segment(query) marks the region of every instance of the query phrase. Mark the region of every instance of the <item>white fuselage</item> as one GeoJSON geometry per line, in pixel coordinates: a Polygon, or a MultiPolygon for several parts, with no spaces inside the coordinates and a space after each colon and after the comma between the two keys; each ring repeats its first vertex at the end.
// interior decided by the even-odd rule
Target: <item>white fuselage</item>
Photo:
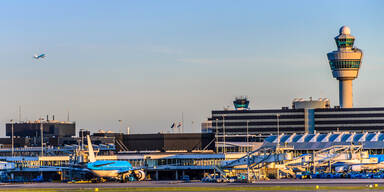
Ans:
{"type": "Polygon", "coordinates": [[[105,178],[109,177],[110,178],[114,178],[119,176],[119,171],[117,170],[91,170],[92,172],[93,173],[99,177],[105,178]]]}

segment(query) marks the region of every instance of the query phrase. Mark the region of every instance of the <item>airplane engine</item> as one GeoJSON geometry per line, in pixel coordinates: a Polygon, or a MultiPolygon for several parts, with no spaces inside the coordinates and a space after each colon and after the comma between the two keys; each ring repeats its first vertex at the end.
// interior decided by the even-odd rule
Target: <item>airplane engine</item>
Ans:
{"type": "Polygon", "coordinates": [[[134,172],[139,182],[140,181],[141,181],[145,179],[145,172],[141,170],[135,170],[134,172]]]}
{"type": "Polygon", "coordinates": [[[338,166],[340,167],[335,167],[335,171],[339,173],[344,172],[345,169],[344,166],[338,166]]]}
{"type": "Polygon", "coordinates": [[[352,171],[360,172],[362,170],[362,166],[360,165],[352,165],[351,170],[352,168],[352,171]]]}

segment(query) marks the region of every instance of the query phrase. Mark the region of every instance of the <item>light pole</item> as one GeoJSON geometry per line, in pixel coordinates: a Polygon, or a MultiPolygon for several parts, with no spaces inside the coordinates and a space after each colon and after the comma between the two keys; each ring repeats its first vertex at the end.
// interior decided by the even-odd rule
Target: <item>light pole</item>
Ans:
{"type": "Polygon", "coordinates": [[[247,143],[247,153],[249,150],[249,128],[248,123],[249,125],[249,120],[247,120],[246,123],[246,127],[247,131],[246,129],[247,133],[246,139],[247,143]]]}
{"type": "Polygon", "coordinates": [[[43,145],[44,141],[43,134],[43,120],[41,117],[40,123],[41,137],[41,156],[43,156],[43,145]]]}
{"type": "MultiPolygon", "coordinates": [[[[276,153],[280,154],[279,153],[280,142],[279,131],[279,120],[280,114],[276,114],[277,120],[277,142],[276,153]]],[[[280,179],[280,172],[278,168],[277,171],[277,179],[280,179]]],[[[276,157],[279,158],[279,156],[276,157]]]]}
{"type": "Polygon", "coordinates": [[[223,152],[225,155],[226,151],[226,139],[225,126],[225,122],[224,115],[222,115],[223,120],[222,118],[223,126],[223,152]]]}
{"type": "Polygon", "coordinates": [[[119,124],[120,124],[120,128],[119,129],[121,134],[122,132],[122,120],[118,120],[119,124]]]}
{"type": "Polygon", "coordinates": [[[181,115],[182,115],[182,120],[181,129],[181,133],[183,133],[184,129],[184,116],[183,111],[181,115]]]}
{"type": "Polygon", "coordinates": [[[280,114],[276,114],[277,120],[277,149],[279,149],[280,145],[279,129],[279,120],[280,114]]]}
{"type": "Polygon", "coordinates": [[[125,123],[127,127],[127,135],[130,135],[131,133],[131,128],[133,127],[131,123],[125,123]]]}
{"type": "Polygon", "coordinates": [[[12,145],[12,158],[14,155],[14,124],[13,120],[10,120],[11,124],[11,137],[12,137],[11,141],[12,145]]]}
{"type": "Polygon", "coordinates": [[[81,149],[82,151],[83,149],[84,142],[83,138],[84,130],[82,129],[80,129],[81,137],[81,147],[80,145],[81,149]]]}
{"type": "Polygon", "coordinates": [[[249,167],[250,163],[249,162],[249,153],[247,150],[247,182],[250,183],[250,171],[249,167]]]}
{"type": "Polygon", "coordinates": [[[216,135],[215,133],[216,141],[216,153],[218,153],[218,118],[216,118],[216,133],[215,131],[216,135]]]}

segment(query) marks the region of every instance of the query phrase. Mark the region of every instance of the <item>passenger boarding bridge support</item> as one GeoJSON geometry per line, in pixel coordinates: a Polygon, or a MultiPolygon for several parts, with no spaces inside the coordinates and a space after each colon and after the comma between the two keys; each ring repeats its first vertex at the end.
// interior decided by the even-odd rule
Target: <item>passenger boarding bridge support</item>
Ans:
{"type": "Polygon", "coordinates": [[[267,179],[272,176],[277,179],[281,177],[296,177],[296,172],[310,172],[315,173],[319,170],[327,172],[333,172],[336,164],[349,165],[373,162],[369,157],[367,152],[362,150],[362,145],[335,145],[324,149],[307,154],[305,154],[294,157],[293,148],[289,147],[284,147],[276,148],[276,146],[272,147],[262,147],[254,151],[248,153],[244,156],[238,159],[231,161],[223,161],[221,167],[215,168],[223,175],[230,175],[236,173],[242,173],[247,175],[248,182],[255,180],[267,179]]]}

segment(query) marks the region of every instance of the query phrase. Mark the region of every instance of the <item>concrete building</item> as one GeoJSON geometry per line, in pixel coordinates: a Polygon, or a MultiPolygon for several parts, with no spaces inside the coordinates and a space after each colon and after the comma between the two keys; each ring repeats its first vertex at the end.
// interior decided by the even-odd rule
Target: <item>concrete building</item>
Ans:
{"type": "Polygon", "coordinates": [[[297,98],[293,100],[292,104],[292,108],[295,109],[306,109],[323,108],[330,108],[330,101],[326,98],[319,98],[318,100],[314,100],[311,98],[308,100],[306,100],[302,98],[297,98]]]}
{"type": "Polygon", "coordinates": [[[121,134],[116,136],[116,145],[117,151],[159,151],[163,152],[176,151],[186,151],[190,152],[195,151],[214,151],[215,147],[215,135],[212,133],[158,133],[156,134],[121,134]]]}
{"type": "Polygon", "coordinates": [[[14,137],[30,137],[28,138],[40,137],[42,132],[45,137],[71,137],[76,135],[76,126],[75,122],[71,122],[51,120],[35,120],[37,121],[15,122],[6,123],[6,136],[12,136],[12,129],[13,131],[14,137]]]}
{"type": "Polygon", "coordinates": [[[324,98],[316,100],[310,99],[311,100],[295,99],[292,103],[292,108],[284,107],[280,109],[237,110],[236,109],[228,110],[213,110],[211,116],[207,119],[212,122],[212,128],[209,132],[215,133],[219,143],[240,142],[262,142],[267,137],[271,135],[283,134],[303,134],[328,133],[338,131],[351,131],[359,133],[368,132],[379,132],[383,130],[384,126],[384,107],[376,108],[343,108],[337,107],[331,108],[329,100],[324,98]]]}
{"type": "Polygon", "coordinates": [[[339,79],[339,97],[340,107],[345,108],[353,108],[353,99],[352,80],[357,78],[361,63],[362,56],[363,54],[361,50],[354,47],[353,46],[355,38],[350,33],[350,28],[346,26],[340,27],[339,35],[335,37],[336,44],[339,50],[328,53],[327,55],[332,72],[334,78],[339,79]]]}

